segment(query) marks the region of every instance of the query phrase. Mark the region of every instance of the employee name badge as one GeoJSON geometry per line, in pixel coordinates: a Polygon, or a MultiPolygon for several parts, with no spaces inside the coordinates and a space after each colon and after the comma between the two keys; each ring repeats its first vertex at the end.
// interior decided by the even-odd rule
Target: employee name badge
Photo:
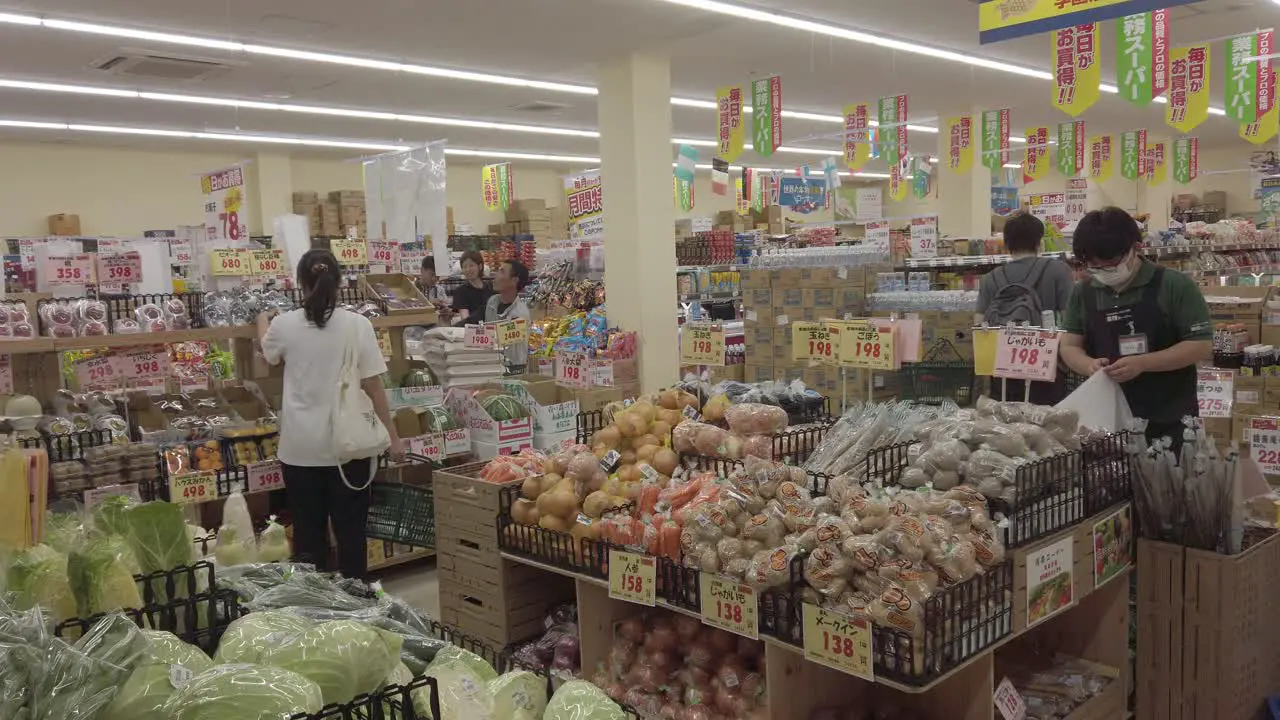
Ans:
{"type": "Polygon", "coordinates": [[[1119,354],[1123,357],[1146,354],[1148,351],[1148,343],[1147,336],[1144,332],[1143,334],[1133,334],[1121,336],[1119,340],[1119,354]]]}

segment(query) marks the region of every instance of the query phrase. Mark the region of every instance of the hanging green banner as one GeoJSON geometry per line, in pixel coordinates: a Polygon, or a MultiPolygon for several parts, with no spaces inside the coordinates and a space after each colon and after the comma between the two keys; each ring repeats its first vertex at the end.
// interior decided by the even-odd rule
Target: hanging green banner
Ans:
{"type": "Polygon", "coordinates": [[[1136,180],[1145,175],[1146,139],[1147,131],[1144,129],[1127,131],[1121,134],[1121,147],[1120,151],[1122,176],[1129,180],[1136,180]]]}
{"type": "Polygon", "coordinates": [[[781,116],[782,108],[780,77],[773,76],[752,81],[753,147],[758,155],[765,157],[771,156],[781,144],[782,136],[781,116]]]}
{"type": "Polygon", "coordinates": [[[1260,88],[1264,93],[1266,73],[1259,70],[1269,71],[1270,58],[1273,35],[1271,31],[1237,36],[1227,41],[1226,82],[1224,86],[1224,104],[1227,117],[1241,124],[1253,123],[1258,119],[1260,88]],[[1260,63],[1257,59],[1260,55],[1266,59],[1260,63]]]}
{"type": "Polygon", "coordinates": [[[1085,156],[1085,134],[1083,121],[1073,121],[1057,124],[1057,168],[1059,172],[1068,177],[1074,177],[1084,168],[1085,156]]]}
{"type": "Polygon", "coordinates": [[[907,108],[907,95],[900,95],[880,98],[878,102],[878,117],[881,140],[881,156],[888,165],[892,166],[900,161],[908,153],[907,108]]]}
{"type": "Polygon", "coordinates": [[[1173,150],[1173,176],[1176,182],[1187,185],[1198,177],[1198,137],[1185,137],[1175,140],[1173,150]]]}
{"type": "Polygon", "coordinates": [[[1116,21],[1116,77],[1120,97],[1137,105],[1146,105],[1168,89],[1169,71],[1169,33],[1168,10],[1163,9],[1126,16],[1116,21]]]}
{"type": "Polygon", "coordinates": [[[1003,165],[1008,162],[1010,141],[1010,110],[1005,108],[1000,110],[987,110],[982,113],[982,135],[981,158],[982,165],[994,171],[1001,169],[1003,165]]]}

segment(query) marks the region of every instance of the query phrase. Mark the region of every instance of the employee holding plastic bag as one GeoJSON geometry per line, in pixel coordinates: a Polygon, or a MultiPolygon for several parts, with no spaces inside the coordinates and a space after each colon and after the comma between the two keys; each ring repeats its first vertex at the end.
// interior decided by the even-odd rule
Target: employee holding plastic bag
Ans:
{"type": "Polygon", "coordinates": [[[1196,363],[1212,360],[1212,332],[1209,311],[1201,291],[1190,277],[1145,260],[1137,252],[1143,233],[1127,212],[1115,206],[1085,214],[1074,231],[1074,256],[1085,265],[1091,278],[1076,285],[1062,322],[1061,358],[1076,372],[1089,377],[1100,370],[1120,385],[1134,416],[1148,420],[1148,439],[1169,436],[1181,444],[1183,416],[1198,416],[1196,363]]]}

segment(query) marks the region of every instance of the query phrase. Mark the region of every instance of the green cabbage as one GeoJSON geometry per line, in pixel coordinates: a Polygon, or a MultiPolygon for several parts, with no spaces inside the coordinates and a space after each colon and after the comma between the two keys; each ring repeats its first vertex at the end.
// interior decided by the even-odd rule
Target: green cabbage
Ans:
{"type": "Polygon", "coordinates": [[[447,645],[439,650],[428,669],[436,664],[454,661],[460,661],[469,666],[474,674],[483,682],[487,682],[497,679],[498,674],[491,665],[477,654],[454,645],[447,645]]]}
{"type": "Polygon", "coordinates": [[[125,520],[125,514],[128,509],[138,504],[133,498],[126,495],[105,498],[93,511],[93,524],[96,529],[107,534],[124,535],[128,532],[125,520]]]}
{"type": "Polygon", "coordinates": [[[25,549],[16,555],[8,570],[6,584],[10,591],[16,593],[16,610],[27,610],[38,605],[52,614],[54,621],[58,623],[77,616],[76,599],[72,592],[67,575],[67,558],[49,546],[41,544],[25,549]]]}
{"type": "Polygon", "coordinates": [[[89,533],[70,554],[67,561],[67,575],[80,617],[90,617],[98,613],[112,610],[141,608],[143,603],[133,576],[137,568],[126,542],[118,536],[89,533]]]}
{"type": "Polygon", "coordinates": [[[75,546],[86,529],[80,515],[71,513],[46,512],[41,538],[43,543],[63,554],[68,554],[75,546]]]}
{"type": "Polygon", "coordinates": [[[202,673],[214,667],[214,662],[199,648],[182,641],[170,632],[151,630],[142,630],[147,643],[147,649],[144,662],[148,664],[181,665],[196,674],[202,673]]]}
{"type": "Polygon", "coordinates": [[[317,683],[323,695],[325,704],[348,702],[357,695],[378,690],[399,662],[400,644],[398,637],[357,621],[339,620],[315,625],[287,642],[269,647],[262,654],[261,663],[283,668],[299,673],[317,683]]]}
{"type": "Polygon", "coordinates": [[[510,718],[517,717],[517,713],[522,713],[531,718],[541,718],[547,705],[547,685],[545,679],[526,671],[512,671],[488,682],[487,686],[494,699],[494,714],[496,718],[510,718]]]}
{"type": "Polygon", "coordinates": [[[626,713],[600,689],[589,682],[574,680],[566,683],[556,691],[547,706],[543,720],[626,720],[626,713]]]}
{"type": "Polygon", "coordinates": [[[320,711],[324,704],[320,690],[315,683],[302,676],[282,668],[248,665],[224,665],[195,676],[169,698],[162,709],[162,717],[168,720],[285,720],[299,713],[314,713],[320,711]]]}
{"type": "Polygon", "coordinates": [[[162,710],[169,697],[191,677],[211,670],[215,665],[200,649],[183,642],[169,632],[143,630],[143,635],[147,642],[142,665],[131,674],[100,720],[169,720],[162,710]]]}
{"type": "Polygon", "coordinates": [[[269,518],[267,526],[260,535],[258,546],[258,560],[263,563],[276,562],[286,562],[290,559],[291,553],[286,533],[284,526],[277,523],[274,515],[269,518]]]}
{"type": "Polygon", "coordinates": [[[270,648],[288,642],[315,624],[311,620],[287,612],[267,610],[248,614],[232,622],[224,633],[214,658],[216,663],[260,663],[263,655],[270,648]]]}
{"type": "Polygon", "coordinates": [[[129,507],[124,510],[121,524],[142,574],[172,570],[178,567],[192,565],[195,560],[195,548],[189,538],[182,506],[161,501],[155,501],[129,507]]]}
{"type": "MultiPolygon", "coordinates": [[[[433,662],[424,674],[436,679],[441,716],[438,720],[507,720],[507,718],[494,714],[494,699],[483,679],[476,674],[472,665],[460,659],[433,662]]],[[[417,691],[413,694],[414,706],[423,717],[430,717],[430,686],[417,691]]]]}

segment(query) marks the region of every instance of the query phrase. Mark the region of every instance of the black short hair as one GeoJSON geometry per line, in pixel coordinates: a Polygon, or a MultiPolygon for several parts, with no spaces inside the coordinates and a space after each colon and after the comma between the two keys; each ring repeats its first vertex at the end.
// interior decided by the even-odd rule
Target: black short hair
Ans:
{"type": "Polygon", "coordinates": [[[436,268],[434,258],[430,256],[427,256],[423,258],[421,265],[421,270],[429,270],[436,273],[436,268]]]}
{"type": "Polygon", "coordinates": [[[1006,247],[1009,252],[1028,252],[1040,250],[1044,231],[1044,225],[1040,219],[1028,213],[1019,213],[1010,218],[1006,223],[1003,229],[1003,235],[1006,247]]]}
{"type": "Polygon", "coordinates": [[[462,253],[459,267],[469,260],[478,265],[483,273],[485,266],[483,255],[478,251],[470,250],[462,253]]]}
{"type": "Polygon", "coordinates": [[[526,288],[530,281],[530,273],[527,267],[517,260],[507,260],[503,263],[510,266],[510,272],[517,280],[517,287],[518,291],[522,291],[526,288]]]}
{"type": "Polygon", "coordinates": [[[1082,262],[1088,262],[1100,260],[1109,261],[1124,257],[1136,245],[1142,241],[1142,232],[1136,221],[1124,209],[1112,206],[1086,213],[1076,227],[1073,238],[1073,251],[1076,258],[1082,262]]]}

